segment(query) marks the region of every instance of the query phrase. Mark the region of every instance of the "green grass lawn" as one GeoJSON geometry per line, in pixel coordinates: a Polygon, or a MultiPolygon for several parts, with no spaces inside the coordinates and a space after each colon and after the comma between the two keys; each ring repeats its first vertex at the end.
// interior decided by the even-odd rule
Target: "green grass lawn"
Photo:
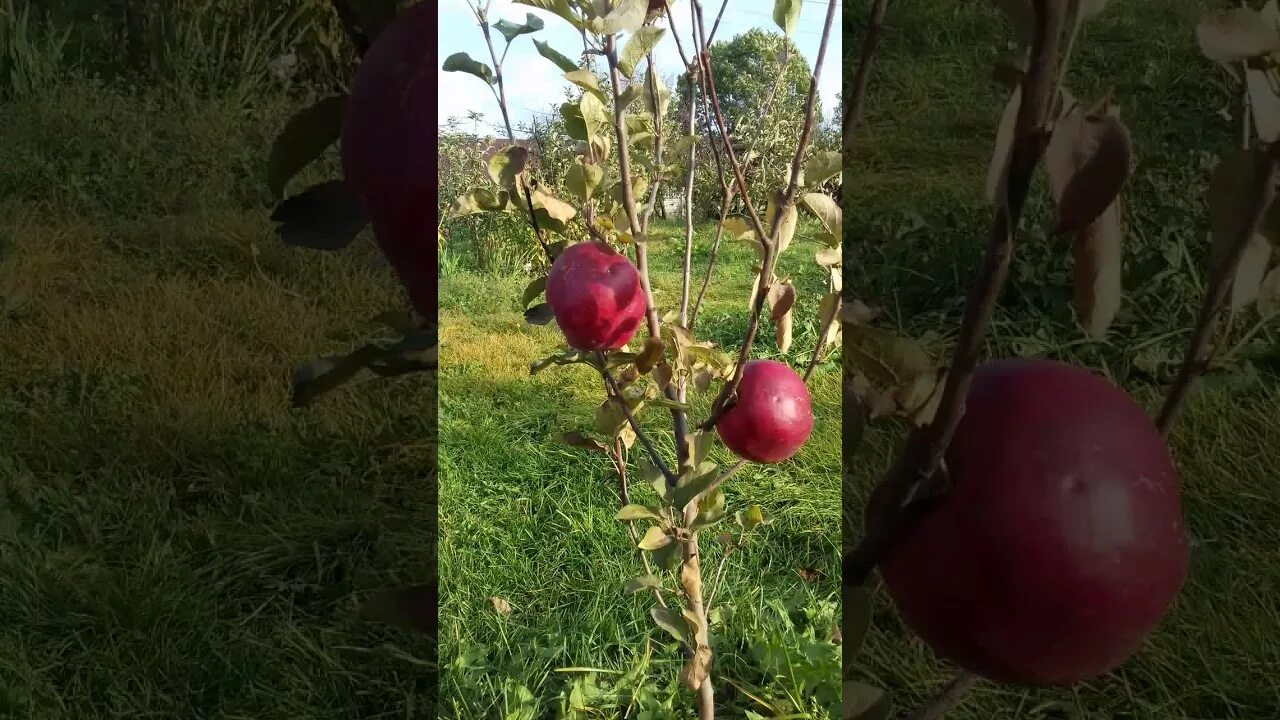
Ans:
{"type": "MultiPolygon", "coordinates": [[[[1087,28],[1069,84],[1077,96],[1090,97],[1113,85],[1137,147],[1137,163],[1127,192],[1126,303],[1106,343],[1084,341],[1069,309],[1069,250],[1047,235],[1044,197],[1033,198],[988,350],[994,356],[1034,355],[1070,360],[1096,368],[1131,390],[1153,410],[1183,350],[1205,275],[1204,160],[1231,147],[1238,127],[1216,114],[1229,100],[1222,74],[1198,55],[1192,31],[1204,5],[1186,0],[1130,0],[1114,3],[1087,28]]],[[[1072,690],[1032,692],[983,684],[949,718],[971,720],[1060,718],[1182,720],[1270,719],[1280,716],[1280,504],[1276,469],[1280,464],[1280,385],[1277,381],[1278,328],[1273,324],[1225,372],[1206,379],[1173,436],[1192,548],[1190,579],[1170,616],[1142,652],[1118,672],[1072,690]]],[[[950,347],[966,288],[978,261],[993,212],[981,202],[982,180],[1004,97],[988,72],[1007,35],[994,3],[943,3],[926,0],[894,0],[847,184],[847,247],[855,248],[846,284],[886,311],[886,321],[939,352],[950,347]]],[[[912,708],[955,673],[906,631],[881,592],[873,632],[854,673],[895,691],[899,708],[912,708]]],[[[902,429],[888,424],[873,430],[863,443],[845,499],[850,537],[859,535],[862,503],[875,478],[888,467],[902,429]]],[[[1254,323],[1251,312],[1237,319],[1237,329],[1254,323]]]]}
{"type": "MultiPolygon", "coordinates": [[[[530,377],[529,363],[557,350],[564,341],[554,326],[534,327],[524,323],[520,298],[529,276],[497,277],[459,273],[442,283],[440,538],[442,699],[457,717],[482,717],[486,709],[545,713],[579,701],[594,712],[576,717],[616,717],[618,692],[654,699],[656,709],[675,696],[675,707],[689,707],[688,695],[674,686],[681,659],[648,617],[651,596],[624,597],[622,582],[644,572],[622,524],[613,519],[619,505],[616,477],[607,458],[558,444],[554,438],[565,431],[590,431],[603,388],[600,378],[583,366],[552,368],[530,377]],[[489,598],[502,598],[512,607],[509,615],[496,612],[489,598]]],[[[835,620],[840,525],[838,368],[827,362],[810,381],[817,423],[810,441],[794,459],[774,467],[748,466],[725,486],[731,513],[757,502],[774,521],[728,562],[727,579],[717,598],[725,619],[712,630],[716,637],[718,690],[729,718],[764,709],[745,695],[797,697],[809,694],[790,673],[815,676],[802,665],[825,662],[824,692],[838,692],[838,649],[829,641],[835,620]],[[811,638],[780,621],[779,608],[788,616],[808,612],[811,638]],[[783,663],[770,672],[766,658],[776,652],[783,663]]],[[[726,241],[698,321],[697,336],[736,349],[746,323],[752,251],[726,241]]],[[[757,356],[783,359],[802,369],[816,337],[816,305],[826,282],[812,256],[819,246],[805,227],[780,262],[779,273],[793,276],[799,296],[794,344],[782,357],[767,325],[757,343],[757,356]]],[[[650,256],[656,299],[663,311],[678,305],[681,242],[676,228],[664,226],[650,256]]],[[[670,415],[655,406],[640,413],[649,435],[670,452],[670,415]]],[[[697,231],[695,263],[704,268],[713,228],[703,223],[697,231]]],[[[710,571],[719,560],[717,545],[704,541],[704,567],[710,571]]],[[[652,502],[649,487],[634,487],[633,502],[652,502]]],[[[733,461],[720,446],[712,458],[726,465],[733,461]]],[[[703,401],[693,418],[706,416],[703,401]]]]}

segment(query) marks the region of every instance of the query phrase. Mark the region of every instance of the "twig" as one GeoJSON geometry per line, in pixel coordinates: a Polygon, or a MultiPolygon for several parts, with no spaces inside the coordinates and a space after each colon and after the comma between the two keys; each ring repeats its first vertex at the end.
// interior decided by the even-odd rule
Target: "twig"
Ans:
{"type": "MultiPolygon", "coordinates": [[[[790,177],[786,188],[776,203],[776,209],[768,234],[761,233],[762,265],[758,290],[748,323],[744,340],[732,378],[724,387],[714,402],[710,415],[703,425],[703,430],[710,430],[724,413],[730,408],[738,386],[741,382],[763,311],[774,266],[783,218],[794,203],[798,191],[801,168],[815,124],[815,112],[819,82],[838,2],[829,0],[822,36],[810,80],[810,85],[804,109],[804,122],[791,165],[790,177]]],[[[709,62],[705,62],[704,72],[708,73],[708,83],[721,132],[725,130],[709,62]]],[[[745,179],[738,179],[745,201],[747,197],[745,179]]],[[[734,160],[735,175],[741,178],[741,166],[734,160]]],[[[731,144],[726,144],[732,157],[731,144]]]]}
{"type": "Polygon", "coordinates": [[[962,701],[965,694],[979,682],[979,677],[967,672],[961,672],[924,705],[904,718],[904,720],[938,720],[955,707],[962,701]]]}
{"type": "Polygon", "coordinates": [[[837,294],[836,306],[830,318],[818,328],[818,335],[814,349],[803,376],[804,381],[808,382],[822,358],[826,343],[826,339],[832,327],[838,321],[844,300],[837,294]]]}
{"type": "MultiPolygon", "coordinates": [[[[724,178],[717,144],[711,130],[709,118],[705,122],[707,137],[716,161],[721,190],[722,200],[714,238],[702,283],[690,316],[690,328],[696,321],[696,316],[709,285],[717,260],[719,247],[723,236],[724,224],[728,214],[733,194],[724,178]]],[[[786,74],[789,63],[788,45],[784,43],[778,57],[780,64],[778,73],[769,92],[757,113],[759,123],[763,123],[776,98],[786,74]]],[[[753,139],[745,154],[748,158],[753,154],[761,136],[757,134],[753,139]]],[[[742,125],[746,118],[739,119],[738,128],[742,125]]],[[[727,137],[724,142],[729,142],[727,137]]]]}
{"type": "Polygon", "coordinates": [[[598,353],[601,374],[607,386],[609,397],[614,399],[621,409],[625,418],[630,425],[655,466],[659,469],[670,484],[674,485],[677,477],[667,466],[661,455],[640,426],[630,407],[622,396],[620,387],[605,367],[602,353],[598,353]]]}
{"type": "Polygon", "coordinates": [[[1205,370],[1214,326],[1221,310],[1227,299],[1238,266],[1247,246],[1261,224],[1276,194],[1277,163],[1280,158],[1280,144],[1273,144],[1266,148],[1270,162],[1264,177],[1259,178],[1259,185],[1253,189],[1253,196],[1249,211],[1249,222],[1241,227],[1239,236],[1231,239],[1231,244],[1211,274],[1204,300],[1199,309],[1192,336],[1182,364],[1158,416],[1157,425],[1163,435],[1167,436],[1183,405],[1191,385],[1205,370]]]}
{"type": "MultiPolygon", "coordinates": [[[[514,146],[516,141],[509,115],[505,92],[504,76],[502,70],[502,64],[496,53],[487,19],[487,9],[481,9],[477,3],[473,10],[483,34],[494,68],[494,78],[496,87],[493,91],[498,102],[509,142],[514,146]]],[[[551,253],[538,222],[529,187],[526,183],[521,183],[527,210],[535,236],[548,261],[552,261],[551,253]]]]}
{"type": "Polygon", "coordinates": [[[861,56],[852,83],[850,97],[845,99],[844,116],[842,122],[842,138],[847,164],[853,135],[860,121],[874,57],[885,23],[888,0],[875,0],[872,6],[867,32],[861,50],[861,56]]]}
{"type": "Polygon", "coordinates": [[[1046,124],[1057,63],[1066,3],[1055,0],[1034,0],[1036,23],[1031,66],[1023,82],[1023,102],[1019,110],[1015,142],[1012,151],[1006,192],[996,213],[983,266],[967,300],[960,333],[940,403],[933,422],[909,436],[907,447],[883,481],[889,495],[885,516],[870,523],[859,545],[843,562],[844,584],[863,585],[893,540],[945,486],[945,473],[938,473],[943,455],[963,412],[963,406],[1010,263],[1014,238],[1035,170],[1049,139],[1046,124]]]}
{"type": "MultiPolygon", "coordinates": [[[[621,508],[631,504],[630,499],[625,448],[620,438],[615,438],[613,452],[609,457],[613,463],[619,480],[619,498],[621,508]]],[[[631,542],[633,547],[637,547],[640,540],[634,519],[626,522],[631,542]]],[[[653,569],[647,552],[637,550],[647,575],[653,575],[653,569]]],[[[654,587],[652,591],[656,601],[661,607],[667,607],[666,601],[662,594],[661,589],[654,587]]]]}

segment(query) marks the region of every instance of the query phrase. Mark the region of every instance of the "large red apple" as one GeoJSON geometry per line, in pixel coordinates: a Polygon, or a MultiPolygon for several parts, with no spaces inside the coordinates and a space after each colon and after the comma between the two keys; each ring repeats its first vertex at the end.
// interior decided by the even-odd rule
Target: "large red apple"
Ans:
{"type": "Polygon", "coordinates": [[[362,60],[353,81],[342,126],[340,149],[345,179],[368,214],[378,246],[408,292],[412,306],[422,316],[434,319],[438,311],[437,288],[438,266],[438,154],[436,118],[438,57],[432,39],[438,23],[436,4],[421,2],[402,12],[376,39],[362,60]]]}
{"type": "Polygon", "coordinates": [[[646,302],[639,273],[630,261],[607,244],[599,242],[582,242],[566,247],[552,264],[546,284],[546,298],[558,325],[571,347],[582,351],[615,350],[626,344],[634,335],[646,313],[646,302]]]}
{"type": "Polygon", "coordinates": [[[716,428],[723,443],[739,457],[758,463],[778,463],[792,457],[808,439],[813,427],[811,399],[803,379],[786,364],[772,360],[756,359],[746,363],[737,393],[738,401],[717,421],[716,428]]]}
{"type": "Polygon", "coordinates": [[[1058,686],[1078,683],[1116,668],[1138,650],[1169,608],[1187,576],[1188,552],[1180,506],[1179,483],[1167,446],[1143,409],[1125,393],[1091,371],[1052,361],[1024,359],[988,363],[976,372],[960,424],[945,457],[953,483],[950,495],[900,538],[879,564],[887,590],[909,626],[940,654],[965,669],[996,681],[1033,686],[1058,686]]]}

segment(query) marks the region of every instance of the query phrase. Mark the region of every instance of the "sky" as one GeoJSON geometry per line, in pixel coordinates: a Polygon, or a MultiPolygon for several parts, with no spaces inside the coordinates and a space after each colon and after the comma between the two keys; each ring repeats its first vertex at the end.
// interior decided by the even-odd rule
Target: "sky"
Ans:
{"type": "MultiPolygon", "coordinates": [[[[513,126],[525,123],[536,113],[546,113],[564,100],[563,88],[570,86],[556,66],[538,54],[531,38],[537,38],[574,60],[580,55],[581,37],[567,22],[551,13],[503,0],[492,0],[490,24],[504,18],[522,25],[528,12],[540,16],[546,25],[539,33],[517,37],[504,62],[504,82],[513,126]]],[[[439,124],[445,124],[452,116],[460,119],[463,130],[477,130],[481,134],[503,135],[499,105],[483,82],[468,73],[438,71],[439,93],[439,124]],[[472,109],[485,114],[478,127],[467,116],[472,109]]],[[[473,58],[491,66],[488,50],[468,4],[471,0],[439,0],[439,60],[463,51],[473,58]]],[[[730,0],[713,42],[727,40],[755,28],[778,33],[782,32],[772,20],[772,0],[730,0]]],[[[824,0],[804,0],[793,40],[810,68],[816,58],[828,3],[824,0]]],[[[829,115],[841,87],[841,24],[838,7],[828,45],[818,88],[822,107],[829,115]]],[[[683,72],[679,53],[668,32],[655,50],[655,60],[663,78],[683,72]]],[[[688,0],[671,2],[679,37],[687,53],[691,45],[688,0]]],[[[722,3],[711,0],[703,1],[705,22],[710,26],[722,3]]],[[[500,57],[505,39],[494,31],[495,47],[500,57]]]]}

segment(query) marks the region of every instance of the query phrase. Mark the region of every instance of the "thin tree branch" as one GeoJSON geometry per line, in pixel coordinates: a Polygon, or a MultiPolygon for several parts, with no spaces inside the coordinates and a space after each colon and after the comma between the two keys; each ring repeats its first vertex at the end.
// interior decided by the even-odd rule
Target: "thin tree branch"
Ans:
{"type": "Polygon", "coordinates": [[[861,50],[861,56],[850,87],[849,97],[843,99],[845,104],[842,125],[842,137],[844,149],[847,157],[851,149],[853,135],[860,121],[874,57],[885,23],[888,0],[875,0],[872,7],[866,35],[861,50]]]}
{"type": "Polygon", "coordinates": [[[830,332],[833,325],[837,322],[841,312],[843,299],[837,294],[836,307],[830,318],[818,328],[818,335],[814,349],[803,376],[803,380],[807,383],[821,361],[825,349],[827,336],[830,332]]]}
{"type": "Polygon", "coordinates": [[[674,485],[677,477],[667,466],[661,455],[640,426],[630,407],[622,396],[621,389],[616,381],[605,367],[603,353],[597,353],[597,358],[600,363],[600,371],[608,389],[608,396],[614,400],[621,409],[626,419],[649,456],[651,461],[667,479],[668,483],[674,485]]]}
{"type": "MultiPolygon", "coordinates": [[[[829,0],[828,7],[817,56],[815,60],[804,110],[804,122],[791,165],[790,177],[785,190],[776,203],[776,208],[768,235],[761,234],[762,260],[759,287],[733,377],[724,387],[714,402],[710,416],[703,425],[703,430],[710,430],[724,413],[730,408],[738,386],[741,382],[765,304],[775,262],[783,218],[794,204],[799,187],[801,168],[814,128],[818,87],[838,3],[834,0],[829,0]]],[[[704,70],[708,73],[708,83],[711,88],[718,122],[724,123],[714,88],[714,79],[710,74],[710,63],[706,61],[704,70]]],[[[740,185],[746,200],[745,180],[741,180],[740,185]]],[[[735,173],[741,177],[741,169],[735,162],[735,173]]]]}
{"type": "MultiPolygon", "coordinates": [[[[484,37],[494,68],[497,100],[509,142],[514,146],[516,141],[509,114],[505,93],[504,75],[502,71],[502,64],[498,59],[487,20],[487,7],[483,10],[477,5],[473,9],[484,37]]],[[[529,218],[537,240],[549,263],[553,258],[538,222],[530,190],[527,183],[521,183],[529,218]]]]}
{"type": "Polygon", "coordinates": [[[1277,163],[1280,158],[1280,144],[1272,144],[1267,149],[1270,163],[1264,176],[1258,179],[1258,186],[1253,189],[1252,202],[1249,209],[1249,222],[1243,225],[1212,272],[1203,302],[1199,309],[1191,338],[1182,364],[1158,416],[1157,425],[1162,435],[1167,436],[1184,404],[1191,385],[1206,369],[1210,352],[1210,344],[1217,319],[1228,298],[1237,268],[1248,244],[1256,233],[1276,195],[1277,163]]]}
{"type": "Polygon", "coordinates": [[[1055,0],[1033,0],[1036,22],[1030,71],[1025,77],[1006,191],[997,211],[983,265],[968,298],[958,340],[939,407],[932,422],[909,436],[907,446],[883,481],[888,495],[884,517],[872,519],[859,545],[843,560],[844,584],[862,585],[897,535],[922,514],[924,507],[946,489],[945,473],[939,473],[942,457],[960,420],[967,395],[1008,270],[1016,232],[1033,176],[1049,138],[1047,128],[1052,88],[1055,79],[1066,3],[1055,0]]]}

